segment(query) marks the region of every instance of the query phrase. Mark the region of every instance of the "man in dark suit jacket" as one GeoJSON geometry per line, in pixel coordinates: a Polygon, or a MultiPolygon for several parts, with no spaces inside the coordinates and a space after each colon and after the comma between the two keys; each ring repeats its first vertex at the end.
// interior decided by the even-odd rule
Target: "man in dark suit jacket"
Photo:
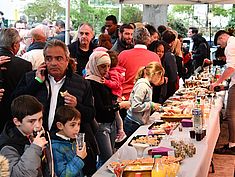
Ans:
{"type": "Polygon", "coordinates": [[[20,47],[20,38],[19,34],[17,30],[12,28],[5,28],[7,29],[2,29],[0,33],[0,56],[6,56],[10,57],[10,62],[5,63],[1,66],[5,68],[6,69],[0,69],[1,74],[2,78],[3,81],[2,86],[5,91],[1,101],[0,104],[0,131],[2,131],[3,127],[6,122],[6,121],[11,119],[10,110],[11,98],[11,94],[17,85],[22,76],[27,72],[32,70],[32,66],[31,63],[20,58],[15,56],[17,53],[20,47]]]}

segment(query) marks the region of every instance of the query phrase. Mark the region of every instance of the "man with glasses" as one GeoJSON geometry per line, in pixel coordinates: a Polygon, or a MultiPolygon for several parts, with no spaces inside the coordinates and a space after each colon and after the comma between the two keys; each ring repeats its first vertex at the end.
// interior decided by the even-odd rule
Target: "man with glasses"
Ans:
{"type": "MultiPolygon", "coordinates": [[[[19,34],[17,30],[12,28],[5,28],[7,29],[2,29],[0,33],[0,56],[8,56],[10,61],[5,63],[1,65],[0,74],[2,78],[0,79],[3,81],[2,86],[5,91],[1,101],[0,104],[0,115],[1,119],[0,124],[0,131],[2,131],[3,127],[6,122],[6,121],[11,119],[10,110],[11,98],[11,94],[17,85],[23,75],[27,72],[32,70],[32,66],[30,62],[26,61],[21,58],[15,56],[19,50],[20,46],[20,38],[19,34]]],[[[2,61],[3,59],[4,58],[0,58],[2,61]]]]}
{"type": "Polygon", "coordinates": [[[224,71],[221,76],[216,82],[211,85],[211,90],[213,90],[215,86],[217,86],[230,77],[231,77],[231,80],[229,89],[228,94],[227,105],[225,114],[228,121],[229,139],[229,144],[224,145],[224,147],[217,149],[215,149],[215,153],[222,154],[226,154],[235,155],[235,113],[234,109],[235,105],[235,57],[235,38],[234,36],[230,36],[230,34],[224,30],[219,30],[215,35],[214,40],[214,44],[216,45],[220,45],[221,48],[225,48],[224,55],[225,53],[226,59],[227,67],[224,71]]]}

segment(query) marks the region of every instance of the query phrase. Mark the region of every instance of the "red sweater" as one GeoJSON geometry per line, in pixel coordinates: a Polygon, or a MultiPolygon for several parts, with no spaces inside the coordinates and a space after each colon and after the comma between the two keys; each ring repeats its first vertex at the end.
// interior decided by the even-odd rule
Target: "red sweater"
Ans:
{"type": "Polygon", "coordinates": [[[125,100],[128,100],[131,92],[133,88],[134,84],[135,78],[140,67],[146,66],[147,65],[151,62],[157,62],[161,63],[159,56],[155,53],[143,48],[132,48],[134,49],[126,50],[125,50],[119,54],[118,59],[118,65],[123,67],[126,69],[125,80],[123,84],[122,83],[123,90],[123,94],[121,95],[125,97],[125,100]]]}

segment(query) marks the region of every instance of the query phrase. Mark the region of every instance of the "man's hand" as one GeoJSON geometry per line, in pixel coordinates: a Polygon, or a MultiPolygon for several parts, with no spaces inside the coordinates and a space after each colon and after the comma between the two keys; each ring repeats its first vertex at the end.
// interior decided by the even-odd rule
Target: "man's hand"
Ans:
{"type": "Polygon", "coordinates": [[[6,70],[6,68],[5,67],[1,67],[1,65],[10,61],[10,57],[6,56],[0,56],[0,70],[6,70]]]}
{"type": "Polygon", "coordinates": [[[76,97],[72,95],[67,92],[64,92],[64,97],[65,105],[68,105],[72,107],[76,107],[77,105],[77,98],[76,97]]]}
{"type": "Polygon", "coordinates": [[[37,77],[42,81],[44,82],[45,80],[45,75],[46,65],[47,64],[43,63],[37,68],[36,74],[36,78],[37,77]]]}
{"type": "Polygon", "coordinates": [[[33,143],[41,147],[42,149],[48,142],[45,137],[41,137],[42,133],[45,133],[42,131],[38,133],[38,134],[34,139],[33,143]]]}
{"type": "Polygon", "coordinates": [[[5,89],[4,91],[4,89],[0,89],[0,101],[1,101],[4,94],[5,89]]]}

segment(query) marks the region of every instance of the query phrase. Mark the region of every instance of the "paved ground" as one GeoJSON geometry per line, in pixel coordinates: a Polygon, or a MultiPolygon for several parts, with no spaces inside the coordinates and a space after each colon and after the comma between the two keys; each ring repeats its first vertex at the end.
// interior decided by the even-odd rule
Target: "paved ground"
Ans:
{"type": "MultiPolygon", "coordinates": [[[[235,158],[235,155],[221,155],[215,154],[214,153],[213,158],[215,169],[215,173],[210,173],[209,172],[208,177],[234,177],[235,158]]],[[[223,121],[221,124],[221,131],[218,142],[217,143],[216,148],[222,147],[222,146],[228,142],[228,136],[227,121],[223,121]]],[[[210,170],[211,172],[211,169],[210,170]]]]}

